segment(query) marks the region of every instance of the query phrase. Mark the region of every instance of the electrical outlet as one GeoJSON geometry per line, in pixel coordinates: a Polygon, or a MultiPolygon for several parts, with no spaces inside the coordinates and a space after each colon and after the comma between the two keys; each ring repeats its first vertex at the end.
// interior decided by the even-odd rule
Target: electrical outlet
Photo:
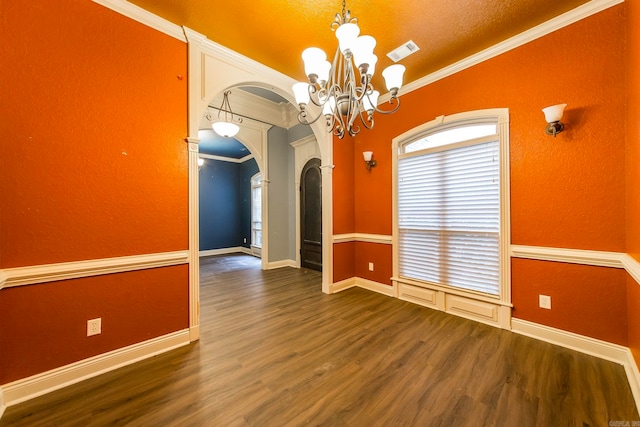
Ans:
{"type": "Polygon", "coordinates": [[[546,295],[539,295],[539,306],[540,308],[551,309],[551,297],[546,295]]]}
{"type": "Polygon", "coordinates": [[[245,238],[243,238],[243,242],[246,243],[247,243],[247,239],[245,238]]]}
{"type": "Polygon", "coordinates": [[[87,336],[91,336],[99,334],[101,334],[101,318],[97,318],[95,319],[91,319],[87,321],[87,336]]]}
{"type": "Polygon", "coordinates": [[[369,267],[369,271],[374,271],[374,264],[371,262],[369,262],[368,269],[369,267]]]}

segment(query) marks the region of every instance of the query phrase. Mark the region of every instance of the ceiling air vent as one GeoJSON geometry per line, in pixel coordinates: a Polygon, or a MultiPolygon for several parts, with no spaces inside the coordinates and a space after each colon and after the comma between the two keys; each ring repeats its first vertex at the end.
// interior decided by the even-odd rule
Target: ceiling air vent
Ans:
{"type": "Polygon", "coordinates": [[[395,62],[397,62],[416,52],[420,49],[412,40],[410,40],[386,55],[395,62]]]}

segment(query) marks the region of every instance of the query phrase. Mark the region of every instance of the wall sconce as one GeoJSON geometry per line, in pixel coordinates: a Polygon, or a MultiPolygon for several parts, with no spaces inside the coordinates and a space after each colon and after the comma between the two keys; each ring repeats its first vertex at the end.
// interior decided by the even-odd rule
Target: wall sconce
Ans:
{"type": "Polygon", "coordinates": [[[377,161],[372,159],[373,152],[371,151],[364,151],[363,154],[364,160],[366,164],[366,168],[370,171],[373,166],[374,168],[377,164],[377,161]]]}
{"type": "Polygon", "coordinates": [[[556,135],[564,130],[564,125],[560,121],[562,118],[564,110],[567,104],[558,104],[556,105],[547,107],[542,109],[546,120],[548,124],[545,129],[545,131],[548,135],[552,135],[555,137],[556,135]]]}
{"type": "Polygon", "coordinates": [[[205,162],[205,159],[199,157],[198,160],[198,166],[199,168],[203,166],[205,162]]]}

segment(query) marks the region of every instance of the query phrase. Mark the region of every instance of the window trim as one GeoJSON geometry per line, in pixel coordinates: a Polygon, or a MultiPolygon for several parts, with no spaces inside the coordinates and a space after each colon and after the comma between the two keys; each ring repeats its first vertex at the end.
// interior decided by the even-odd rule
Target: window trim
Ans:
{"type": "MultiPolygon", "coordinates": [[[[510,188],[509,155],[509,110],[504,108],[471,111],[445,116],[440,116],[435,119],[407,131],[393,138],[392,143],[392,233],[393,279],[394,285],[403,284],[427,288],[439,293],[460,296],[474,300],[493,303],[505,307],[511,307],[511,274],[509,249],[511,237],[510,222],[510,188]],[[398,159],[405,156],[432,151],[439,151],[467,144],[470,142],[455,143],[442,147],[435,147],[404,154],[401,149],[404,145],[431,134],[462,125],[484,122],[490,121],[496,122],[499,142],[500,168],[500,291],[499,297],[488,297],[475,292],[444,286],[430,285],[424,286],[419,282],[399,277],[398,253],[399,249],[398,199],[398,159]]],[[[499,320],[500,326],[509,329],[510,319],[510,313],[507,320],[503,318],[499,320]]],[[[447,304],[444,300],[437,303],[439,309],[447,310],[447,304]]],[[[445,299],[444,295],[437,298],[445,299]]],[[[479,138],[473,141],[478,141],[484,138],[479,138]]]]}
{"type": "MultiPolygon", "coordinates": [[[[261,172],[258,172],[251,177],[250,182],[251,187],[250,194],[250,213],[251,211],[250,220],[251,238],[250,247],[255,248],[261,250],[263,245],[256,245],[255,241],[254,214],[254,189],[261,188],[261,194],[264,190],[262,181],[261,172]]],[[[261,227],[260,232],[263,233],[262,220],[263,215],[261,211],[260,220],[261,227]]],[[[262,205],[261,210],[262,212],[262,205]]],[[[262,193],[261,196],[262,199],[262,193]]]]}

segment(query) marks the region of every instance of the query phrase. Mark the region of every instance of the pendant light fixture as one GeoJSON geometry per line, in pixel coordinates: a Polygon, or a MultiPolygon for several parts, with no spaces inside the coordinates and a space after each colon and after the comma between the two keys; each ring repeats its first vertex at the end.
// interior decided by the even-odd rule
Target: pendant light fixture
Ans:
{"type": "MultiPolygon", "coordinates": [[[[225,91],[223,95],[223,100],[218,112],[217,121],[213,122],[212,125],[213,130],[219,135],[225,137],[234,137],[239,131],[239,126],[233,122],[242,123],[242,117],[235,118],[230,106],[228,96],[232,91],[225,91]],[[221,120],[220,116],[223,111],[225,119],[221,120]]],[[[209,112],[206,117],[208,120],[212,120],[209,112]]]]}
{"type": "Polygon", "coordinates": [[[342,139],[347,133],[352,137],[360,132],[360,123],[370,130],[374,124],[373,116],[374,112],[389,114],[398,110],[400,103],[397,93],[401,87],[405,66],[398,64],[390,65],[382,73],[391,96],[389,102],[393,107],[389,110],[378,109],[377,104],[380,93],[372,86],[371,79],[374,74],[377,57],[373,52],[377,41],[370,35],[359,36],[360,30],[357,24],[357,18],[350,16],[350,11],[346,9],[346,0],[342,1],[342,14],[337,13],[331,27],[338,40],[338,46],[332,63],[327,62],[326,55],[321,49],[313,47],[306,49],[302,54],[308,82],[301,82],[293,85],[294,94],[300,109],[297,120],[303,124],[309,125],[315,122],[321,117],[325,118],[328,131],[342,139]],[[310,102],[321,109],[316,117],[311,117],[307,107],[310,102]]]}

